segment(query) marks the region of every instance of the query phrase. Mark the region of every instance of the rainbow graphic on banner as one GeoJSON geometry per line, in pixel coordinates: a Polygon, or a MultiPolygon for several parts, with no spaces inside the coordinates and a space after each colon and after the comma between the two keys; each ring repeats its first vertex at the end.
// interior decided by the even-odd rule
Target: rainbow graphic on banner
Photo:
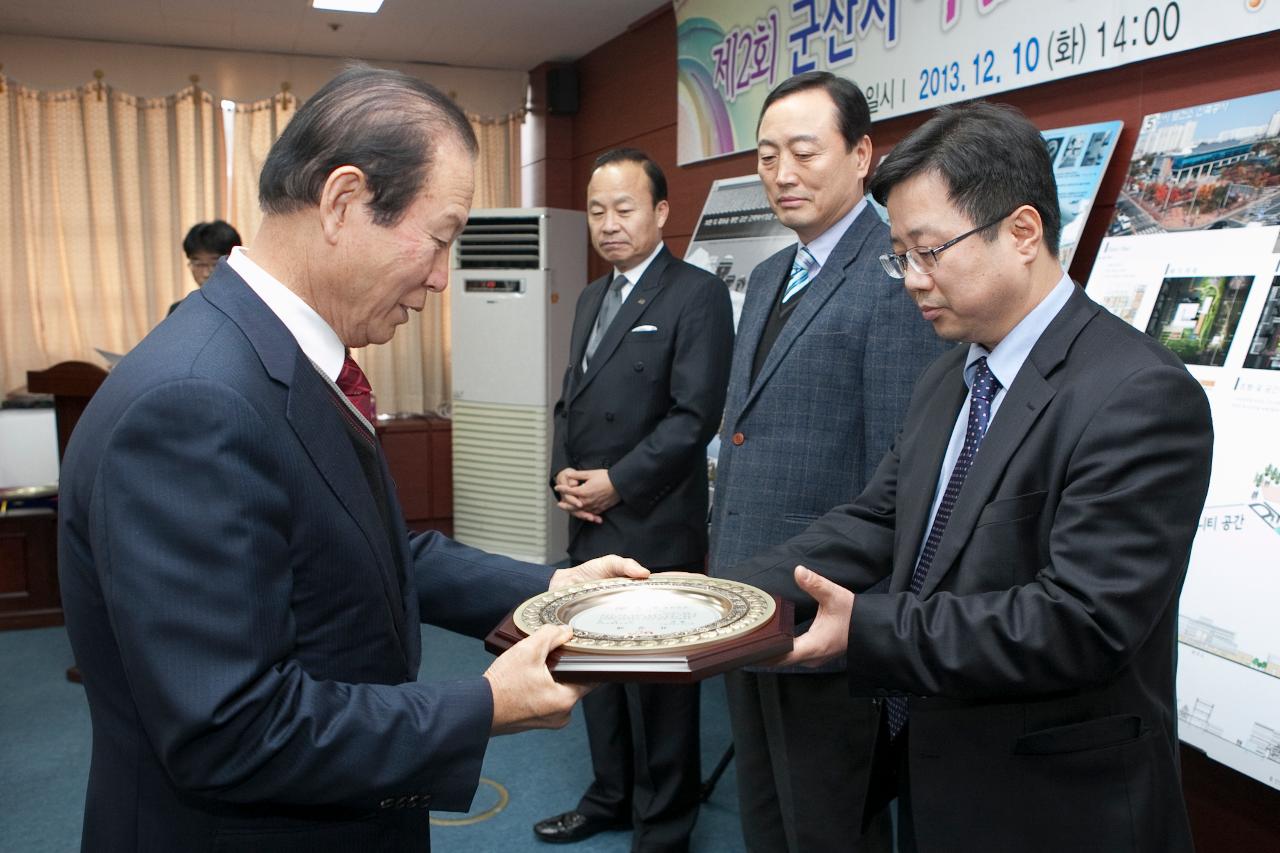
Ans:
{"type": "Polygon", "coordinates": [[[765,96],[772,86],[755,86],[733,101],[728,101],[716,87],[715,48],[725,42],[726,32],[716,21],[703,17],[694,17],[679,23],[677,31],[677,62],[678,148],[681,164],[730,154],[740,149],[741,143],[735,139],[735,128],[753,128],[765,96]]]}

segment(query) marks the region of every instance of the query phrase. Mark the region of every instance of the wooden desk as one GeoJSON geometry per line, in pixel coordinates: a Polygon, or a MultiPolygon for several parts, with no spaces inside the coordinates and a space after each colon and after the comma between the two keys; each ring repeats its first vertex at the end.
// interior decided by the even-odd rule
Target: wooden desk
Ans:
{"type": "Polygon", "coordinates": [[[0,514],[0,630],[33,628],[64,624],[56,568],[57,513],[50,509],[16,509],[0,514]]]}
{"type": "MultiPolygon", "coordinates": [[[[416,531],[437,530],[453,535],[451,421],[445,418],[416,416],[379,422],[377,429],[409,528],[416,531]]],[[[63,620],[57,582],[56,543],[56,514],[50,510],[17,510],[0,517],[0,630],[61,624],[63,620]]],[[[71,433],[89,401],[107,375],[104,370],[88,363],[66,362],[42,371],[28,372],[28,388],[34,393],[54,393],[60,459],[71,433]]]]}
{"type": "Polygon", "coordinates": [[[376,429],[392,476],[396,483],[398,496],[407,525],[416,532],[434,529],[453,536],[451,423],[449,419],[430,416],[412,416],[380,421],[376,429]]]}
{"type": "MultiPolygon", "coordinates": [[[[57,576],[57,513],[51,509],[16,509],[0,515],[0,630],[60,625],[64,621],[57,576]]],[[[63,362],[43,371],[28,371],[28,390],[32,393],[54,395],[58,440],[58,455],[61,460],[71,433],[92,396],[108,375],[101,367],[82,362],[63,362]]]]}

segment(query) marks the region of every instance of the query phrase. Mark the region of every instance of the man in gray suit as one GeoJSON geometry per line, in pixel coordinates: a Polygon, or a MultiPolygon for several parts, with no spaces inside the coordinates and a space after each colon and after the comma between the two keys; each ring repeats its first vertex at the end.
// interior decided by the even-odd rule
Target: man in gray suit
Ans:
{"type": "MultiPolygon", "coordinates": [[[[758,129],[758,170],[778,219],[796,232],[799,242],[759,264],[751,276],[734,351],[716,479],[710,565],[712,575],[736,579],[738,563],[797,534],[821,514],[857,495],[896,436],[916,377],[944,348],[899,284],[887,275],[877,258],[889,250],[888,229],[863,198],[863,182],[872,158],[869,109],[857,85],[823,71],[796,76],[779,85],[766,99],[758,129]]],[[[839,663],[823,670],[737,671],[726,676],[735,747],[743,834],[750,851],[890,850],[888,814],[869,815],[867,834],[855,849],[849,846],[862,832],[861,794],[866,787],[878,709],[872,700],[851,698],[839,663]]]]}

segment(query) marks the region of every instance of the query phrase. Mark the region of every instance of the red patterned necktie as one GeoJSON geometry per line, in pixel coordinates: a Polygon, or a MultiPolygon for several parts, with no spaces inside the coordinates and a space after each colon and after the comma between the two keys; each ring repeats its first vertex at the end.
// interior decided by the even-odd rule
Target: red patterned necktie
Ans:
{"type": "Polygon", "coordinates": [[[365,374],[351,356],[347,354],[336,383],[339,388],[367,421],[372,425],[376,423],[376,411],[371,387],[365,374]]]}

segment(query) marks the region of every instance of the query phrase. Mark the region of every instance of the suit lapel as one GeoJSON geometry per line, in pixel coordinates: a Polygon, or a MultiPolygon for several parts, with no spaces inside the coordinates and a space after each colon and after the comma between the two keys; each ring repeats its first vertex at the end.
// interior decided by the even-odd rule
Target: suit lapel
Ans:
{"type": "Polygon", "coordinates": [[[928,596],[949,572],[972,535],[975,524],[1005,472],[1011,458],[1050,403],[1057,390],[1047,378],[1066,357],[1071,345],[1082,329],[1097,313],[1098,307],[1077,287],[1068,302],[1041,335],[1002,401],[960,490],[954,509],[920,593],[922,598],[928,596]]]}
{"type": "Polygon", "coordinates": [[[891,588],[894,592],[908,590],[910,578],[920,546],[924,538],[939,474],[957,416],[968,392],[963,379],[963,368],[968,348],[959,346],[946,356],[955,364],[946,370],[941,384],[930,396],[927,420],[921,425],[918,443],[913,443],[909,454],[901,460],[899,483],[900,497],[895,540],[895,560],[891,588]]]}
{"type": "MultiPolygon", "coordinates": [[[[749,406],[786,356],[793,345],[823,306],[841,286],[846,286],[847,269],[855,260],[878,219],[877,214],[868,206],[856,218],[838,242],[814,280],[808,284],[799,304],[783,326],[743,404],[744,411],[749,406]]],[[[771,298],[765,316],[765,322],[775,303],[783,282],[781,276],[772,286],[771,298]]],[[[760,332],[755,334],[756,347],[758,347],[763,325],[760,332]]],[[[755,359],[755,348],[750,351],[750,358],[755,359]]]]}
{"type": "MultiPolygon", "coordinates": [[[[663,277],[671,257],[665,246],[653,260],[618,311],[598,346],[586,372],[576,386],[575,397],[590,384],[612,357],[619,345],[636,322],[648,309],[664,284],[663,277]]],[[[593,325],[596,312],[592,312],[591,321],[593,325]]]]}
{"type": "Polygon", "coordinates": [[[589,284],[580,308],[574,319],[571,341],[570,363],[575,379],[573,387],[570,392],[570,397],[575,396],[581,384],[583,375],[582,364],[589,339],[597,316],[612,277],[611,273],[589,284]]]}
{"type": "Polygon", "coordinates": [[[730,382],[730,398],[726,403],[726,424],[733,424],[741,412],[745,410],[747,399],[752,398],[751,389],[746,387],[746,380],[750,377],[753,360],[758,349],[771,312],[785,279],[784,272],[789,271],[794,262],[797,249],[793,246],[790,252],[772,262],[766,260],[752,273],[747,297],[736,334],[733,355],[732,376],[744,378],[742,382],[730,382]],[[736,392],[736,388],[742,388],[742,392],[736,392]],[[735,393],[739,395],[739,399],[734,399],[735,393]]]}
{"type": "Polygon", "coordinates": [[[339,415],[335,413],[331,389],[299,347],[292,334],[236,273],[222,264],[200,292],[242,329],[272,379],[287,387],[286,418],[321,476],[359,527],[375,555],[381,583],[403,651],[405,647],[405,628],[399,616],[401,597],[392,548],[364,474],[339,415]]]}
{"type": "Polygon", "coordinates": [[[335,495],[359,527],[376,559],[380,580],[389,605],[389,614],[399,636],[402,652],[405,648],[405,626],[402,622],[402,596],[391,542],[370,490],[370,485],[351,445],[351,440],[332,399],[333,392],[304,354],[299,349],[288,399],[287,418],[311,459],[335,495]]]}

